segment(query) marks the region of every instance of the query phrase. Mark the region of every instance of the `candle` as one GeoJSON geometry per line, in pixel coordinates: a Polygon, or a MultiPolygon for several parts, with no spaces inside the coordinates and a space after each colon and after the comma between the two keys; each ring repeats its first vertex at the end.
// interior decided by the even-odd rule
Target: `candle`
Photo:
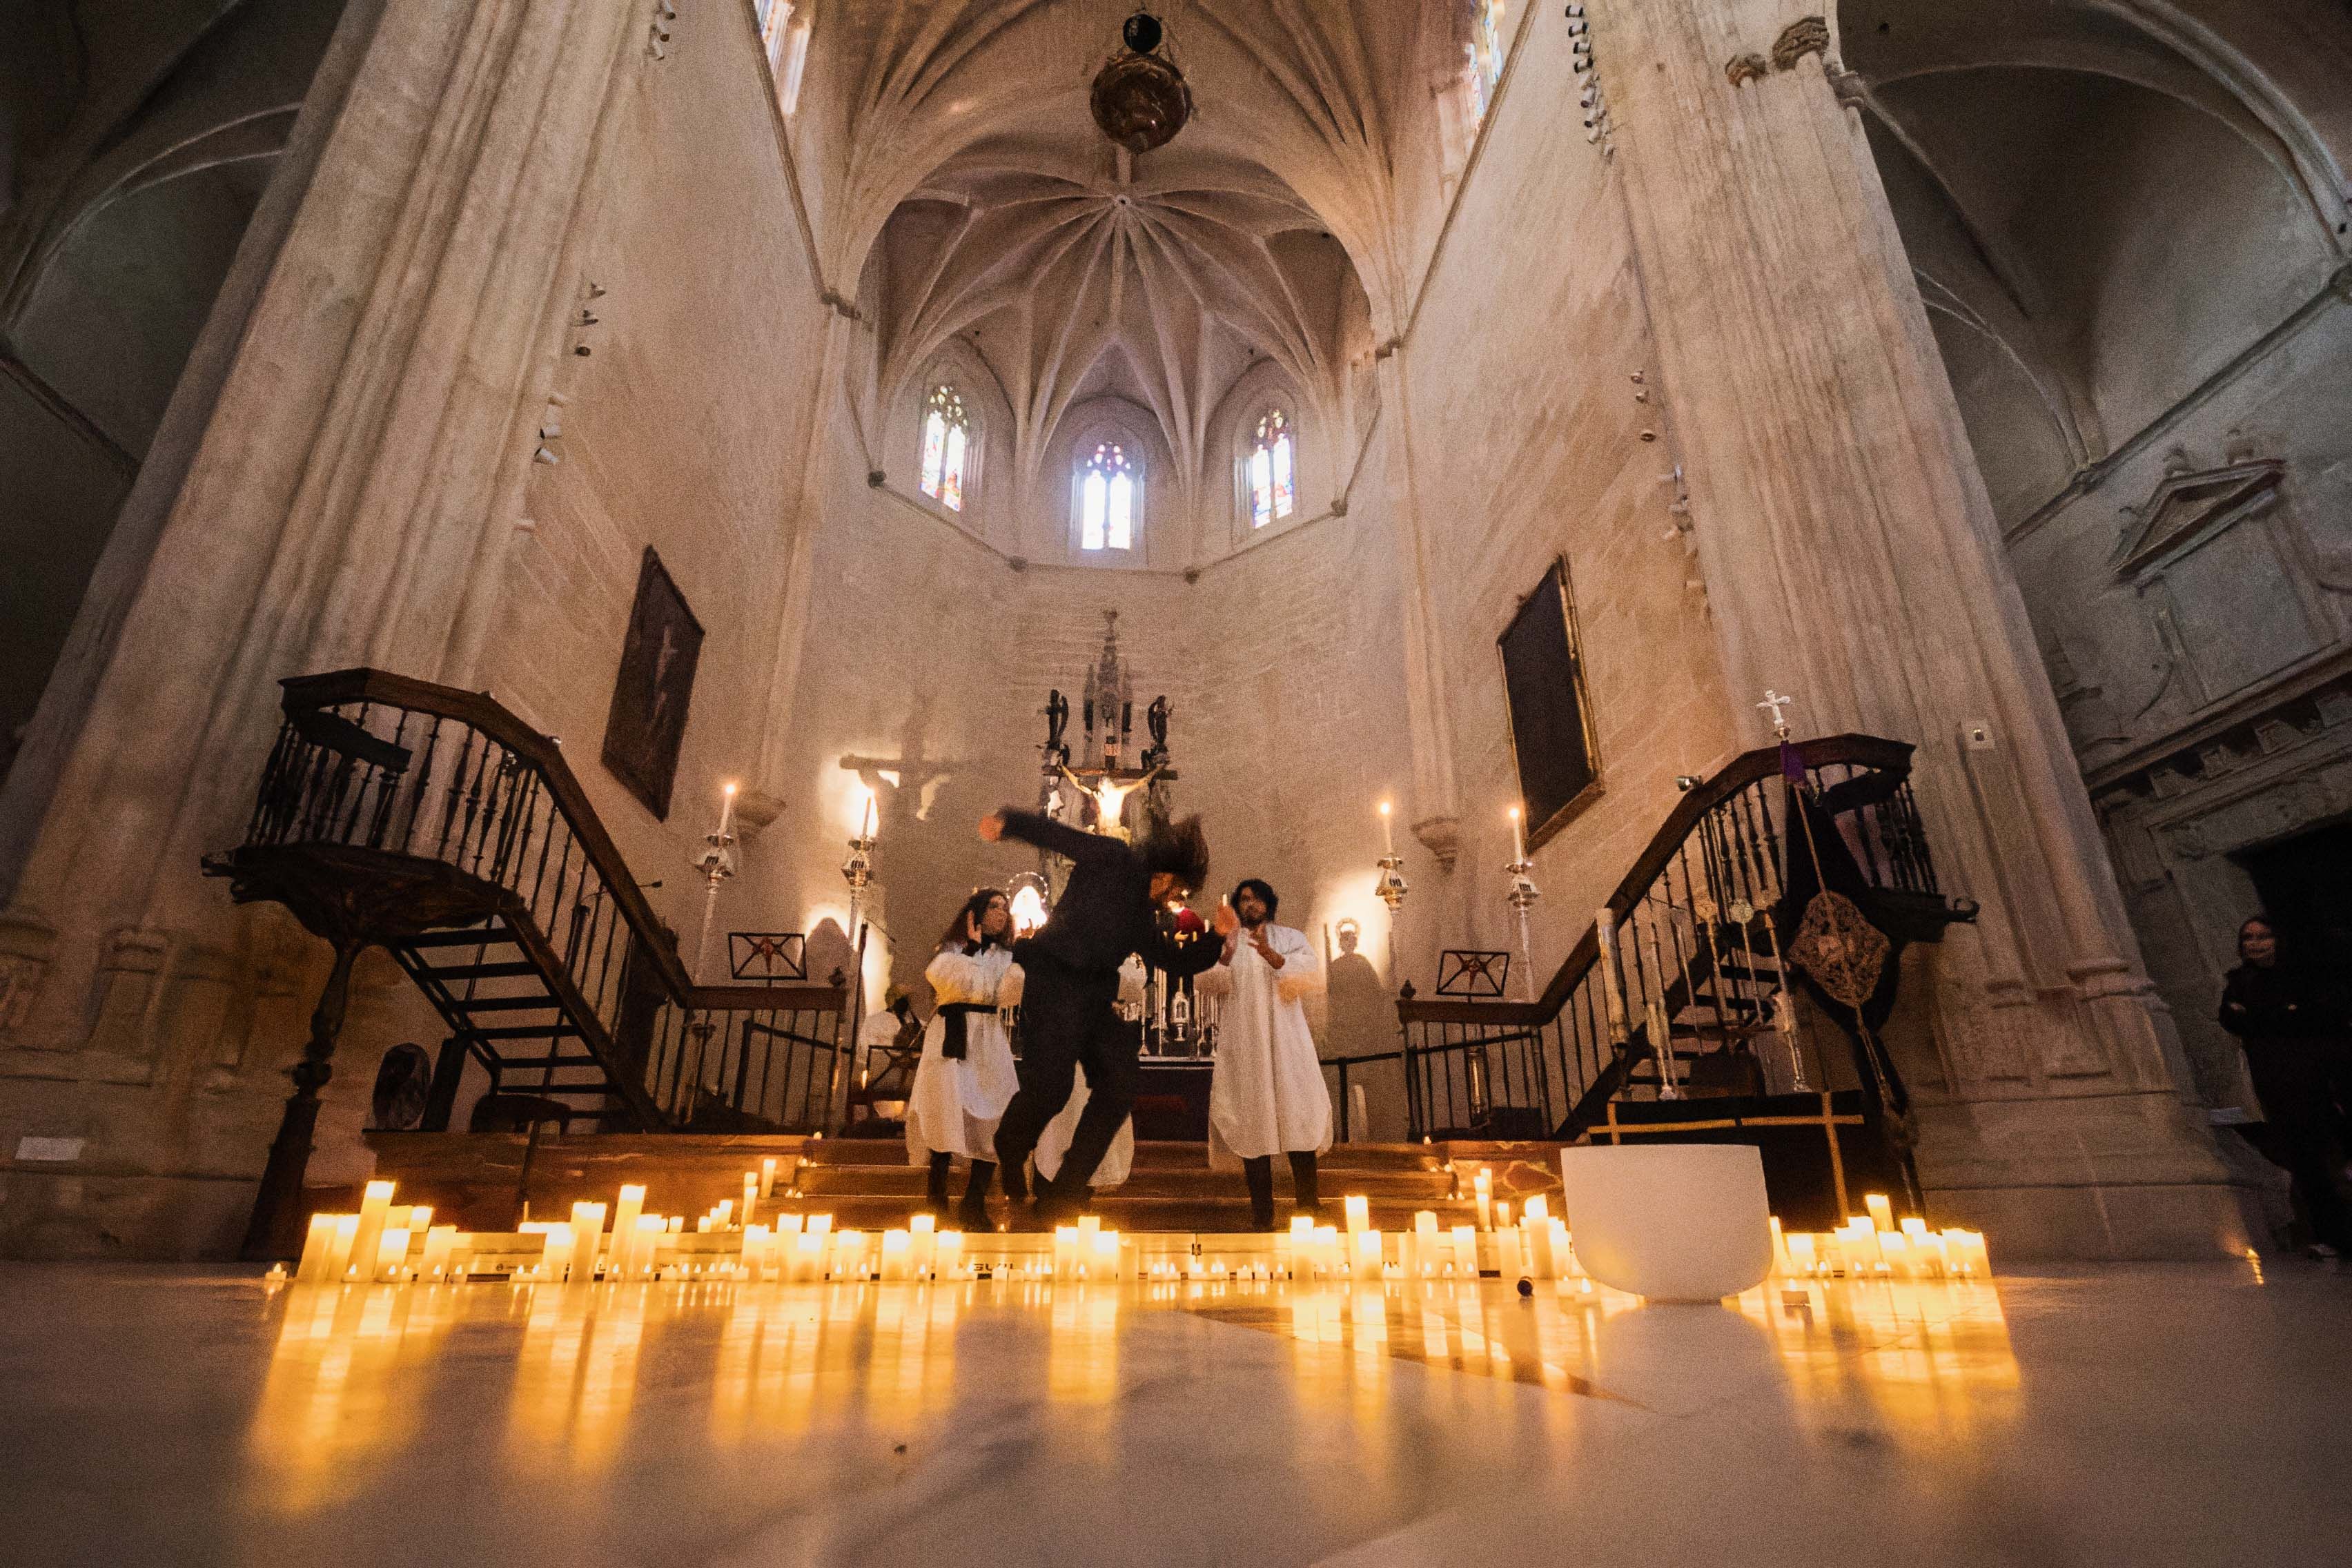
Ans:
{"type": "Polygon", "coordinates": [[[1476,1228],[1470,1226],[1457,1225],[1452,1228],[1452,1269],[1456,1276],[1475,1279],[1479,1272],[1476,1228]]]}
{"type": "Polygon", "coordinates": [[[1514,805],[1507,813],[1511,825],[1514,844],[1513,859],[1514,866],[1525,862],[1526,858],[1522,831],[1521,808],[1514,805]]]}
{"type": "Polygon", "coordinates": [[[362,1202],[345,1271],[357,1270],[351,1276],[363,1280],[372,1278],[395,1184],[386,1181],[371,1181],[365,1184],[362,1202]]]}
{"type": "Polygon", "coordinates": [[[930,1273],[933,1268],[938,1237],[936,1216],[929,1214],[918,1214],[911,1217],[909,1223],[910,1241],[908,1265],[912,1277],[922,1278],[930,1273]]]}
{"type": "Polygon", "coordinates": [[[1812,1275],[1817,1269],[1816,1237],[1812,1233],[1798,1233],[1786,1237],[1791,1273],[1801,1277],[1812,1275]]]}
{"type": "Polygon", "coordinates": [[[635,1239],[626,1264],[628,1278],[647,1278],[653,1274],[661,1239],[667,1233],[667,1221],[659,1215],[640,1215],[635,1222],[635,1239]]]}
{"type": "Polygon", "coordinates": [[[760,1196],[760,1178],[757,1173],[747,1171],[744,1175],[741,1211],[741,1223],[747,1226],[751,1222],[755,1215],[760,1196]]]}
{"type": "Polygon", "coordinates": [[[1484,1230],[1491,1228],[1493,1220],[1491,1171],[1482,1167],[1474,1174],[1474,1188],[1478,1215],[1478,1228],[1484,1230]]]}
{"type": "Polygon", "coordinates": [[[571,1276],[574,1283],[585,1283],[594,1275],[606,1211],[604,1204],[575,1201],[572,1210],[572,1226],[574,1237],[571,1276]]]}
{"type": "Polygon", "coordinates": [[[1091,1278],[1111,1279],[1118,1278],[1120,1273],[1120,1237],[1118,1230],[1097,1230],[1092,1237],[1092,1256],[1087,1261],[1091,1269],[1091,1278]]]}
{"type": "Polygon", "coordinates": [[[1523,1208],[1523,1216],[1528,1223],[1532,1224],[1549,1219],[1549,1209],[1548,1197],[1539,1194],[1528,1198],[1523,1208]]]}
{"type": "Polygon", "coordinates": [[[634,1277],[638,1271],[638,1225],[646,1188],[642,1184],[625,1184],[620,1187],[614,1210],[611,1273],[617,1278],[634,1277]]]}
{"type": "Polygon", "coordinates": [[[1409,1261],[1413,1272],[1423,1278],[1434,1276],[1438,1271],[1439,1249],[1439,1232],[1436,1215],[1433,1211],[1423,1210],[1415,1213],[1412,1248],[1409,1261]]]}
{"type": "Polygon", "coordinates": [[[1907,1238],[1898,1231],[1885,1231],[1877,1234],[1876,1237],[1887,1271],[1895,1279],[1907,1279],[1913,1277],[1912,1256],[1907,1238]]]}
{"type": "Polygon", "coordinates": [[[761,1165],[760,1197],[764,1201],[772,1196],[779,1161],[772,1157],[762,1158],[761,1165]]]}
{"type": "Polygon", "coordinates": [[[1871,1194],[1865,1195],[1865,1204],[1874,1229],[1883,1232],[1890,1232],[1896,1229],[1890,1201],[1884,1194],[1871,1194]]]}
{"type": "Polygon", "coordinates": [[[1515,1229],[1506,1226],[1489,1233],[1496,1273],[1506,1279],[1516,1278],[1523,1271],[1519,1246],[1519,1233],[1515,1229]]]}
{"type": "Polygon", "coordinates": [[[1380,804],[1378,809],[1383,832],[1384,854],[1391,858],[1394,855],[1391,819],[1391,804],[1384,799],[1380,804]]]}
{"type": "Polygon", "coordinates": [[[903,1281],[908,1278],[912,1237],[907,1230],[892,1228],[885,1231],[882,1237],[880,1278],[886,1281],[903,1281]]]}
{"type": "Polygon", "coordinates": [[[820,1277],[826,1237],[823,1232],[809,1231],[796,1237],[789,1278],[795,1282],[814,1281],[820,1277]]]}
{"type": "Polygon", "coordinates": [[[1546,1221],[1552,1254],[1555,1279],[1580,1275],[1582,1271],[1576,1262],[1570,1237],[1565,1223],[1556,1217],[1546,1221]]]}
{"type": "Polygon", "coordinates": [[[1057,1226],[1054,1232],[1053,1255],[1053,1277],[1057,1282],[1075,1279],[1078,1261],[1080,1231],[1076,1226],[1057,1226]]]}
{"type": "Polygon", "coordinates": [[[356,1235],[361,1216],[355,1214],[335,1215],[335,1227],[321,1276],[329,1281],[341,1281],[346,1277],[349,1262],[356,1243],[356,1235]]]}
{"type": "Polygon", "coordinates": [[[404,1276],[406,1253],[410,1237],[409,1228],[387,1226],[381,1235],[378,1253],[373,1268],[372,1278],[379,1280],[397,1282],[404,1276]]]}
{"type": "Polygon", "coordinates": [[[323,1213],[314,1213],[310,1218],[304,1247],[300,1255],[295,1278],[297,1283],[315,1283],[325,1277],[338,1221],[342,1216],[323,1213]]]}
{"type": "Polygon", "coordinates": [[[419,1278],[429,1282],[437,1280],[447,1275],[457,1232],[454,1225],[431,1226],[427,1230],[418,1266],[419,1278]]]}
{"type": "Polygon", "coordinates": [[[1530,1213],[1525,1218],[1523,1228],[1525,1249],[1528,1263],[1528,1273],[1535,1279],[1549,1279],[1557,1277],[1549,1223],[1544,1215],[1530,1213]]]}
{"type": "Polygon", "coordinates": [[[559,1222],[549,1225],[543,1235],[543,1241],[540,1268],[541,1276],[550,1282],[560,1282],[565,1271],[571,1266],[575,1246],[575,1238],[572,1226],[559,1222]]]}
{"type": "Polygon", "coordinates": [[[732,1215],[734,1199],[722,1199],[714,1211],[712,1229],[722,1231],[733,1228],[732,1215]]]}
{"type": "Polygon", "coordinates": [[[866,1274],[865,1238],[863,1233],[856,1229],[845,1228],[835,1234],[832,1276],[835,1279],[862,1279],[866,1274]]]}
{"type": "Polygon", "coordinates": [[[1507,1200],[1499,1203],[1496,1205],[1496,1226],[1500,1228],[1508,1228],[1512,1224],[1512,1205],[1507,1200]]]}
{"type": "Polygon", "coordinates": [[[1344,1200],[1344,1207],[1346,1229],[1351,1237],[1360,1234],[1369,1228],[1368,1195],[1363,1194],[1349,1194],[1344,1200]]]}

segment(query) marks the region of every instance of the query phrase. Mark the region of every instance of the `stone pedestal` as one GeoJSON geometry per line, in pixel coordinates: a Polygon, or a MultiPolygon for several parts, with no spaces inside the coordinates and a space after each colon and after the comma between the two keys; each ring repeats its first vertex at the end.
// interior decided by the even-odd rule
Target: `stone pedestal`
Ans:
{"type": "Polygon", "coordinates": [[[1592,8],[1596,45],[1659,353],[1665,407],[1674,420],[1728,685],[1796,692],[1801,731],[1865,731],[1916,742],[1918,793],[1945,889],[1980,900],[1980,919],[1906,961],[1916,1026],[1889,1041],[1915,1089],[1921,1182],[1939,1217],[1985,1226],[2006,1256],[2146,1257],[2240,1251],[2247,1242],[2240,1187],[2178,1092],[2186,1079],[2172,1021],[2147,979],[1941,363],[1855,110],[1841,100],[1833,23],[1800,0],[1616,0],[1592,8]]]}

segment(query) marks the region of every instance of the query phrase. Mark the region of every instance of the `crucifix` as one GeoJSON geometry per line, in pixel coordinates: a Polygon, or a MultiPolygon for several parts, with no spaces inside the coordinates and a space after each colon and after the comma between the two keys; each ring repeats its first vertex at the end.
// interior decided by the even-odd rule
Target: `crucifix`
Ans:
{"type": "Polygon", "coordinates": [[[1773,731],[1777,738],[1786,741],[1790,732],[1784,710],[1795,704],[1796,699],[1780,694],[1772,689],[1768,688],[1763,700],[1756,704],[1758,708],[1770,712],[1773,731]]]}

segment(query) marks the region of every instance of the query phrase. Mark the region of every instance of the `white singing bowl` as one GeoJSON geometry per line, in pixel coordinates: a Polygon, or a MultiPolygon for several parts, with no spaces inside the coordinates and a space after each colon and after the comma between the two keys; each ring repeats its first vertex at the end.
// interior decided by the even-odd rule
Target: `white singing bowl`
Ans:
{"type": "Polygon", "coordinates": [[[1716,1302],[1759,1285],[1769,1274],[1772,1251],[1768,1199],[1759,1151],[1745,1144],[1664,1143],[1643,1146],[1583,1146],[1560,1151],[1566,1219],[1577,1259],[1586,1272],[1606,1286],[1662,1302],[1716,1302]]]}

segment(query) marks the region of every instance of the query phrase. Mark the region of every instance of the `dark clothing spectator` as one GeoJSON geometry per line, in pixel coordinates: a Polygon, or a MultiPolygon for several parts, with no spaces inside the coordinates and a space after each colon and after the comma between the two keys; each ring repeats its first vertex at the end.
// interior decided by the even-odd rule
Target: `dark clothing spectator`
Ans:
{"type": "Polygon", "coordinates": [[[2340,1254],[2352,1253],[2352,1215],[2336,1184],[2337,1142],[2347,1131],[2347,1108],[2352,1108],[2352,994],[2315,970],[2248,961],[2229,973],[2220,1013],[2221,1026],[2241,1040],[2265,1119],[2264,1153],[2288,1173],[2315,1237],[2340,1254]]]}

